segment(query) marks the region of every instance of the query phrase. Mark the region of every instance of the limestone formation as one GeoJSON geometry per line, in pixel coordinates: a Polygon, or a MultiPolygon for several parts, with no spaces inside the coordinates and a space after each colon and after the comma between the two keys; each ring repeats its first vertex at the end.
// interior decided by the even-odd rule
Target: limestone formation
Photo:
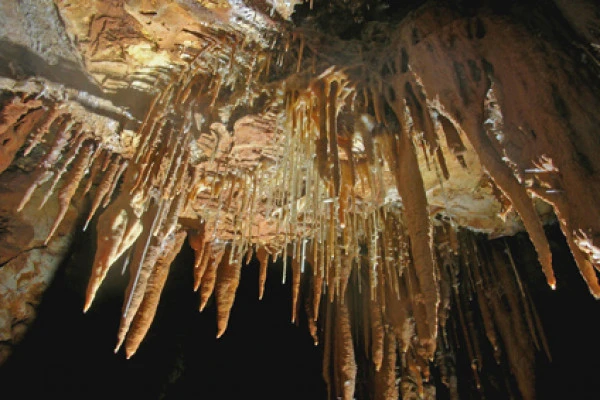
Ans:
{"type": "Polygon", "coordinates": [[[484,362],[483,349],[491,345],[496,362],[506,362],[524,399],[535,399],[535,352],[549,352],[538,316],[509,254],[487,240],[526,230],[534,246],[548,286],[559,287],[543,225],[557,219],[590,294],[600,299],[600,219],[599,138],[600,10],[593,0],[525,2],[520,7],[495,1],[407,1],[400,5],[379,1],[132,0],[80,1],[0,1],[0,362],[5,361],[35,316],[35,307],[61,261],[68,256],[72,234],[90,228],[98,240],[84,310],[94,307],[94,298],[112,266],[128,268],[130,279],[124,298],[116,350],[124,344],[127,359],[135,354],[150,326],[173,261],[187,239],[195,254],[194,279],[202,311],[215,296],[217,338],[226,331],[243,267],[254,254],[260,262],[259,297],[264,295],[269,258],[283,260],[283,279],[292,270],[293,322],[306,309],[313,339],[324,346],[323,374],[330,398],[354,399],[358,377],[368,376],[372,398],[435,398],[430,366],[436,363],[452,396],[458,397],[451,357],[458,343],[447,334],[449,328],[461,333],[478,387],[484,362]]]}

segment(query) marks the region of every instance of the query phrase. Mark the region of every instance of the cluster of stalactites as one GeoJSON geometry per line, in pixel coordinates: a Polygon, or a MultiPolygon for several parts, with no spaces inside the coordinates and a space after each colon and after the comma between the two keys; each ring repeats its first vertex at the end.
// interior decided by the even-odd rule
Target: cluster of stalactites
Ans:
{"type": "MultiPolygon", "coordinates": [[[[124,303],[117,349],[124,343],[128,357],[136,351],[152,320],[170,265],[187,235],[177,219],[206,188],[217,207],[200,212],[202,221],[187,238],[195,252],[195,289],[200,291],[200,310],[214,292],[217,299],[218,318],[217,337],[225,331],[239,280],[242,262],[255,253],[260,262],[259,293],[262,298],[269,256],[283,258],[284,273],[291,258],[293,308],[292,319],[296,321],[302,292],[314,341],[325,342],[324,374],[331,397],[353,398],[359,354],[372,360],[375,398],[391,398],[415,388],[425,398],[429,376],[428,364],[437,348],[448,349],[453,345],[445,335],[438,336],[438,327],[445,333],[449,304],[460,310],[455,325],[462,333],[476,380],[481,370],[480,346],[472,318],[465,309],[475,297],[487,338],[500,359],[500,342],[507,343],[506,356],[525,398],[530,396],[531,365],[518,360],[529,342],[545,348],[535,313],[512,263],[493,249],[486,256],[470,235],[457,238],[451,226],[434,232],[417,155],[420,150],[444,180],[450,175],[440,143],[443,136],[448,148],[464,166],[465,136],[496,184],[520,215],[536,249],[549,284],[555,286],[549,247],[530,195],[484,130],[483,120],[464,111],[461,125],[445,93],[459,93],[465,106],[477,100],[481,114],[493,111],[492,73],[486,60],[449,53],[435,38],[427,38],[432,49],[418,59],[410,57],[415,45],[401,42],[396,58],[385,60],[388,77],[366,75],[362,82],[351,81],[346,74],[333,67],[310,79],[300,74],[286,80],[278,139],[282,154],[276,160],[240,174],[219,173],[221,166],[213,155],[202,155],[209,165],[198,167],[199,154],[192,154],[192,132],[202,129],[194,110],[197,103],[215,107],[226,73],[210,78],[192,63],[156,97],[138,131],[139,145],[131,159],[114,155],[92,140],[70,116],[50,109],[34,131],[26,155],[49,130],[53,139],[19,208],[27,206],[35,190],[50,181],[46,202],[57,189],[61,210],[48,238],[54,234],[85,174],[90,173],[84,193],[98,182],[86,226],[100,209],[105,209],[97,220],[98,244],[85,305],[86,311],[110,267],[121,259],[131,275],[124,303]],[[439,83],[434,67],[452,69],[441,76],[459,76],[439,83]],[[501,303],[505,300],[525,317],[509,316],[501,303]],[[442,63],[427,59],[429,53],[456,57],[442,63]],[[396,190],[401,200],[388,200],[388,189],[396,190]],[[505,298],[492,291],[499,283],[507,294],[505,298]],[[401,386],[396,385],[396,365],[401,365],[401,386]],[[263,237],[259,217],[269,229],[263,237]],[[468,64],[473,72],[470,79],[464,70],[468,64]],[[468,290],[456,291],[460,281],[468,290]],[[435,252],[447,242],[450,249],[435,252]],[[429,95],[442,97],[434,102],[429,95]],[[319,338],[318,321],[323,329],[319,338]]],[[[599,293],[591,261],[596,261],[593,242],[586,231],[575,232],[568,222],[566,199],[553,201],[576,259],[594,294],[599,293]]],[[[301,39],[297,68],[300,73],[305,42],[301,39]]],[[[446,375],[452,392],[454,380],[450,370],[446,375]]],[[[266,74],[271,61],[264,58],[266,74]]]]}
{"type": "Polygon", "coordinates": [[[84,231],[96,214],[102,209],[96,225],[98,243],[84,308],[89,308],[110,267],[119,260],[123,260],[123,270],[129,263],[131,277],[124,304],[117,348],[123,343],[128,332],[126,348],[128,356],[134,353],[150,324],[171,262],[180,249],[185,237],[178,224],[178,217],[191,198],[190,191],[194,186],[192,180],[197,175],[190,163],[192,155],[190,150],[192,114],[173,105],[185,106],[189,92],[189,81],[184,74],[177,82],[168,86],[154,101],[138,132],[140,142],[136,152],[131,159],[114,153],[90,132],[84,131],[81,124],[68,113],[57,107],[51,107],[32,132],[24,155],[28,155],[39,144],[46,141],[47,150],[33,173],[32,182],[23,197],[16,211],[21,211],[28,206],[42,207],[58,192],[59,211],[45,241],[46,245],[56,232],[75,194],[83,196],[92,191],[91,208],[84,226],[84,231]],[[30,205],[33,194],[43,186],[45,191],[40,204],[30,205]]]}
{"type": "MultiPolygon", "coordinates": [[[[457,353],[466,351],[466,358],[470,363],[475,387],[483,393],[491,388],[486,387],[482,376],[493,368],[501,366],[515,377],[517,386],[523,398],[528,399],[535,398],[535,374],[536,352],[544,352],[551,359],[549,348],[538,315],[527,286],[521,278],[510,248],[505,240],[492,242],[465,230],[457,231],[446,223],[436,228],[435,235],[438,246],[438,262],[441,279],[442,304],[440,312],[440,325],[439,352],[436,358],[444,383],[448,388],[452,399],[459,399],[457,380],[457,353]]],[[[495,388],[510,393],[512,389],[507,381],[505,389],[495,388]]]]}
{"type": "Polygon", "coordinates": [[[189,109],[191,87],[193,80],[188,77],[192,72],[188,70],[172,83],[156,98],[139,130],[140,142],[136,153],[129,162],[119,194],[99,217],[97,224],[98,245],[88,288],[85,309],[89,308],[98,289],[109,269],[118,259],[123,258],[123,268],[129,267],[130,279],[125,298],[118,336],[117,351],[124,342],[128,358],[135,353],[153,318],[169,267],[183,244],[186,234],[178,223],[180,215],[193,197],[192,191],[199,177],[192,161],[191,149],[193,116],[189,109]]]}
{"type": "MultiPolygon", "coordinates": [[[[378,302],[378,312],[385,313],[387,285],[393,299],[404,302],[393,315],[405,315],[413,324],[385,322],[399,329],[391,334],[399,338],[413,332],[403,343],[402,364],[406,369],[402,376],[412,376],[422,397],[426,390],[421,383],[428,380],[427,361],[433,357],[437,341],[438,315],[440,280],[448,283],[447,278],[437,264],[433,249],[434,239],[417,152],[422,151],[428,166],[436,169],[440,181],[450,177],[440,142],[442,134],[448,148],[463,167],[467,167],[461,153],[465,151],[463,127],[440,105],[429,102],[422,80],[409,68],[407,55],[403,50],[387,69],[395,73],[384,84],[381,79],[367,79],[359,89],[341,72],[331,68],[309,81],[300,77],[289,80],[285,100],[287,121],[286,150],[283,162],[292,175],[281,182],[293,182],[284,193],[297,193],[295,171],[307,171],[300,200],[304,207],[300,219],[293,209],[298,197],[291,196],[287,221],[293,226],[303,226],[302,239],[290,238],[293,247],[292,258],[301,253],[300,268],[309,260],[303,249],[307,239],[315,256],[313,264],[315,302],[308,315],[317,315],[320,293],[326,293],[333,306],[327,309],[335,316],[325,322],[332,326],[329,333],[325,332],[326,356],[324,371],[331,395],[352,398],[345,388],[353,385],[356,371],[351,340],[347,338],[348,312],[347,295],[348,277],[364,263],[369,271],[379,271],[369,275],[370,302],[378,302]],[[402,201],[391,203],[403,212],[397,223],[403,230],[391,240],[384,238],[392,232],[386,228],[387,216],[384,195],[389,186],[395,186],[402,201]],[[387,282],[378,280],[388,275],[381,271],[382,265],[393,272],[387,282]],[[406,265],[411,265],[412,280],[402,273],[406,265]],[[403,283],[413,291],[400,296],[403,283]],[[399,242],[403,243],[407,252],[397,252],[399,242]],[[416,358],[407,358],[407,354],[419,354],[416,358]],[[335,360],[331,366],[329,355],[335,360]]],[[[492,177],[520,215],[536,249],[549,285],[555,287],[549,247],[532,201],[524,187],[516,187],[517,180],[507,175],[509,169],[489,160],[477,136],[480,132],[472,132],[467,137],[487,166],[492,177]]],[[[515,359],[518,345],[507,350],[513,373],[517,376],[521,392],[528,396],[530,374],[515,359]]],[[[543,340],[538,338],[532,315],[532,305],[523,293],[522,303],[515,303],[527,313],[527,326],[517,325],[538,348],[543,340]]],[[[481,102],[489,112],[501,113],[488,92],[488,103],[481,102]]],[[[370,355],[380,367],[384,352],[380,346],[370,355]]],[[[297,304],[298,278],[292,284],[295,310],[297,304]]],[[[502,279],[507,287],[521,281],[517,277],[502,279]]],[[[485,325],[491,325],[489,314],[482,305],[485,325]]],[[[505,327],[493,327],[486,330],[496,329],[507,335],[505,327]]],[[[398,345],[397,339],[389,339],[391,348],[398,345]]],[[[469,343],[468,348],[476,354],[477,346],[469,343]]],[[[378,332],[379,343],[389,343],[378,332]]],[[[395,386],[387,385],[382,391],[389,392],[395,386]]],[[[299,268],[294,257],[293,268],[299,268]]],[[[478,368],[474,361],[476,380],[478,368]]],[[[299,55],[304,49],[301,41],[299,55]]]]}
{"type": "Polygon", "coordinates": [[[40,203],[35,205],[40,209],[45,206],[49,199],[56,193],[59,201],[59,210],[45,240],[45,245],[49,242],[55,233],[67,212],[72,199],[87,174],[93,175],[88,179],[88,184],[82,189],[84,194],[88,192],[92,182],[99,173],[104,173],[101,184],[106,188],[101,193],[97,193],[98,203],[102,202],[114,192],[120,175],[126,166],[126,162],[121,162],[118,156],[113,159],[110,152],[97,142],[92,132],[84,131],[81,124],[68,113],[54,105],[49,107],[47,112],[39,118],[37,126],[33,130],[27,146],[24,151],[25,156],[29,155],[34,148],[46,141],[46,152],[33,172],[32,182],[18,206],[17,211],[22,211],[29,203],[34,193],[44,184],[49,184],[40,203]]]}
{"type": "MultiPolygon", "coordinates": [[[[401,341],[407,370],[420,382],[428,379],[428,361],[433,358],[436,346],[439,292],[432,245],[431,224],[414,142],[407,129],[405,104],[396,115],[403,123],[394,130],[386,124],[381,115],[370,116],[356,105],[357,92],[344,73],[331,68],[304,86],[290,79],[285,95],[284,154],[278,171],[282,174],[277,192],[283,205],[278,211],[285,237],[283,249],[284,276],[288,255],[292,261],[292,320],[296,319],[305,264],[311,265],[310,287],[304,290],[309,298],[306,308],[313,337],[318,341],[316,323],[321,313],[325,347],[324,374],[331,396],[353,399],[357,370],[353,329],[363,324],[367,326],[369,342],[365,349],[377,372],[379,399],[397,391],[395,370],[397,345],[401,341]],[[396,188],[403,201],[385,204],[386,190],[390,184],[396,188]],[[355,314],[364,309],[370,310],[367,315],[355,314]],[[391,182],[385,182],[391,172],[391,182]]],[[[267,249],[261,248],[259,258],[265,261],[267,249]]]]}

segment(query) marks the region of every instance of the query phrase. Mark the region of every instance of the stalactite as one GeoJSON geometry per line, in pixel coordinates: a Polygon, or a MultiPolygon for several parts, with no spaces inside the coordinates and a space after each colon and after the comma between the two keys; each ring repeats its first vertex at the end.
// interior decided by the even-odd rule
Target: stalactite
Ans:
{"type": "Polygon", "coordinates": [[[256,256],[259,261],[260,265],[259,274],[259,301],[263,298],[267,274],[268,262],[268,258],[269,254],[264,246],[259,246],[256,252],[256,256]]]}
{"type": "Polygon", "coordinates": [[[70,165],[77,155],[83,143],[87,138],[80,127],[75,135],[74,142],[66,155],[62,158],[65,158],[61,167],[58,171],[54,173],[54,178],[51,183],[50,188],[46,192],[38,209],[42,209],[50,197],[54,192],[56,186],[70,165]]]}
{"type": "MultiPolygon", "coordinates": [[[[418,284],[423,297],[428,327],[428,332],[420,332],[419,339],[430,347],[432,353],[435,346],[435,338],[437,334],[437,322],[439,295],[435,277],[432,249],[431,227],[427,209],[427,201],[413,143],[407,132],[401,131],[399,141],[395,141],[390,133],[384,136],[388,140],[384,155],[394,174],[397,187],[404,204],[406,223],[411,240],[412,257],[414,261],[413,265],[417,267],[418,284]]],[[[396,109],[396,114],[402,116],[400,112],[396,109]]]]}
{"type": "Polygon", "coordinates": [[[186,235],[186,231],[180,231],[173,236],[166,239],[163,252],[158,258],[154,267],[148,279],[144,294],[143,299],[133,320],[125,341],[125,351],[128,359],[132,357],[136,352],[140,344],[146,335],[155,315],[162,292],[168,276],[171,264],[179,252],[185,240],[186,235]]]}
{"type": "Polygon", "coordinates": [[[65,177],[63,186],[59,191],[58,195],[59,203],[59,211],[45,241],[46,245],[55,233],[67,212],[72,199],[84,176],[93,153],[93,144],[84,145],[84,146],[72,168],[65,177]]]}
{"type": "Polygon", "coordinates": [[[36,128],[35,132],[32,137],[28,146],[24,151],[24,156],[28,156],[31,152],[42,140],[45,134],[47,134],[51,127],[65,112],[58,107],[53,105],[50,110],[45,117],[44,121],[36,128]]]}
{"type": "Polygon", "coordinates": [[[174,238],[169,239],[164,243],[148,232],[147,237],[138,242],[137,247],[134,253],[130,270],[130,278],[126,293],[120,324],[117,336],[117,344],[115,348],[115,353],[119,350],[124,341],[135,316],[143,300],[149,278],[159,258],[163,253],[165,245],[169,245],[174,238]],[[140,246],[144,244],[144,239],[146,239],[150,246],[140,246]]]}
{"type": "Polygon", "coordinates": [[[383,348],[384,354],[382,361],[382,368],[376,373],[375,382],[375,392],[374,399],[379,400],[385,400],[398,399],[399,397],[398,385],[396,383],[397,342],[395,334],[391,332],[387,332],[385,335],[384,350],[383,348]]]}
{"type": "Polygon", "coordinates": [[[68,143],[71,137],[71,129],[74,124],[75,123],[66,117],[58,129],[50,149],[40,163],[41,168],[38,171],[32,184],[25,193],[17,209],[19,213],[29,201],[35,190],[51,178],[54,174],[53,168],[59,159],[63,149],[68,143]]]}
{"type": "Polygon", "coordinates": [[[212,243],[206,241],[202,249],[202,253],[200,258],[196,258],[196,263],[194,271],[194,291],[197,291],[201,285],[202,279],[207,268],[212,255],[212,243]]]}
{"type": "Polygon", "coordinates": [[[467,167],[464,161],[463,155],[466,151],[466,148],[456,128],[452,122],[442,115],[438,115],[438,120],[442,128],[445,135],[446,140],[448,147],[452,153],[456,156],[462,166],[466,168],[467,167]]]}
{"type": "Polygon", "coordinates": [[[223,244],[211,249],[212,253],[206,270],[202,277],[199,310],[203,311],[214,289],[217,277],[217,271],[223,261],[228,262],[230,247],[223,244]]]}
{"type": "Polygon", "coordinates": [[[129,164],[129,160],[125,160],[120,163],[118,168],[106,193],[104,197],[104,201],[102,203],[102,207],[105,208],[107,207],[112,199],[114,193],[120,179],[123,173],[127,168],[129,164]]]}
{"type": "MultiPolygon", "coordinates": [[[[404,97],[411,114],[413,124],[416,131],[422,133],[428,146],[429,154],[433,154],[438,148],[438,141],[437,136],[435,133],[434,125],[429,112],[427,105],[422,103],[415,92],[410,82],[406,82],[404,89],[404,97]]],[[[425,96],[421,94],[421,98],[425,98],[425,96]]],[[[388,101],[393,101],[392,99],[388,99],[388,101]]]]}
{"type": "Polygon", "coordinates": [[[105,197],[109,192],[112,186],[112,184],[121,166],[120,161],[120,156],[116,156],[114,160],[111,160],[110,166],[108,170],[104,175],[101,182],[97,188],[92,205],[84,226],[84,230],[86,230],[91,220],[102,203],[105,197]]]}
{"type": "Polygon", "coordinates": [[[217,322],[217,338],[221,337],[225,331],[227,327],[237,288],[238,288],[241,271],[241,260],[233,260],[233,262],[228,261],[229,256],[225,255],[222,262],[217,271],[216,286],[217,322]]]}
{"type": "Polygon", "coordinates": [[[527,193],[526,189],[520,185],[510,170],[500,159],[500,157],[493,153],[493,147],[485,135],[478,130],[469,135],[470,141],[477,152],[481,161],[494,181],[502,191],[509,199],[521,218],[529,235],[531,240],[535,247],[541,264],[548,283],[552,288],[556,288],[556,280],[552,268],[552,257],[549,245],[543,227],[535,209],[532,200],[527,193]]]}
{"type": "Polygon", "coordinates": [[[191,248],[193,249],[195,257],[194,268],[197,269],[200,265],[206,245],[205,239],[206,225],[207,224],[203,223],[198,230],[193,231],[188,233],[188,242],[191,248]]]}
{"type": "Polygon", "coordinates": [[[322,267],[320,263],[321,262],[317,257],[317,244],[313,242],[314,252],[315,255],[313,261],[313,275],[312,279],[313,285],[313,314],[316,322],[318,318],[324,281],[323,280],[323,276],[322,267]]]}
{"type": "Polygon", "coordinates": [[[89,192],[97,177],[101,172],[102,167],[104,162],[100,160],[99,152],[103,152],[105,157],[110,153],[103,150],[101,145],[98,145],[93,157],[92,157],[90,169],[89,177],[83,191],[83,195],[85,195],[89,192]]]}
{"type": "Polygon", "coordinates": [[[493,349],[495,358],[497,362],[500,362],[500,345],[492,319],[491,311],[488,304],[490,294],[485,288],[483,279],[480,272],[481,264],[478,262],[473,265],[473,269],[476,282],[475,287],[477,299],[481,316],[483,320],[485,333],[493,349]]]}
{"type": "Polygon", "coordinates": [[[354,353],[354,348],[352,338],[352,332],[349,313],[346,303],[337,303],[336,318],[336,331],[335,336],[337,352],[339,353],[337,366],[339,378],[340,387],[336,389],[340,392],[336,395],[345,400],[350,400],[354,399],[355,385],[357,370],[354,353]]]}
{"type": "Polygon", "coordinates": [[[369,302],[371,334],[371,355],[376,371],[380,371],[384,357],[384,343],[385,335],[381,312],[377,299],[374,299],[369,302]]]}
{"type": "Polygon", "coordinates": [[[318,316],[314,314],[313,305],[313,301],[310,297],[315,295],[311,293],[311,296],[308,295],[304,302],[306,315],[307,315],[307,321],[309,329],[309,332],[313,340],[314,345],[317,346],[319,343],[319,333],[317,324],[317,320],[318,316]]]}
{"type": "Polygon", "coordinates": [[[292,261],[292,313],[291,322],[294,323],[296,322],[297,314],[299,306],[298,301],[300,292],[301,270],[300,260],[295,256],[292,261]]]}
{"type": "MultiPolygon", "coordinates": [[[[494,317],[507,351],[507,357],[523,398],[528,399],[535,398],[533,391],[534,378],[532,366],[533,362],[531,351],[525,350],[532,347],[528,343],[530,339],[529,332],[525,327],[521,316],[517,313],[511,316],[505,310],[502,299],[497,297],[493,303],[494,317]]],[[[516,298],[515,289],[511,281],[506,272],[507,268],[498,268],[500,285],[504,288],[506,299],[503,301],[508,301],[512,310],[519,310],[520,307],[516,298]]],[[[502,264],[499,255],[494,251],[492,251],[492,256],[495,263],[502,264]]]]}
{"type": "Polygon", "coordinates": [[[142,224],[133,212],[129,212],[123,206],[122,201],[114,201],[101,215],[97,227],[97,247],[92,268],[92,273],[88,285],[84,307],[84,312],[89,309],[97,291],[105,277],[109,269],[118,258],[135,242],[142,232],[142,224]]]}
{"type": "Polygon", "coordinates": [[[593,265],[578,245],[576,241],[576,235],[569,223],[570,217],[567,204],[565,204],[564,200],[559,198],[553,198],[536,190],[537,196],[547,201],[548,203],[553,205],[556,214],[562,231],[579,270],[587,285],[590,292],[596,299],[600,299],[600,285],[597,274],[593,265]]]}

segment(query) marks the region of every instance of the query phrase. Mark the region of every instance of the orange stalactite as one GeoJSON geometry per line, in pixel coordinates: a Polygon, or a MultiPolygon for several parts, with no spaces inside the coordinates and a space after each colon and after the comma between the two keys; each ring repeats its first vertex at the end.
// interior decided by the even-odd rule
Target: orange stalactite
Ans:
{"type": "Polygon", "coordinates": [[[54,174],[53,168],[59,159],[63,150],[71,138],[71,129],[75,123],[71,120],[65,117],[61,123],[56,134],[53,142],[48,152],[40,163],[40,167],[36,173],[36,177],[33,183],[25,193],[17,209],[20,212],[28,203],[36,189],[49,180],[54,174]]]}
{"type": "Polygon", "coordinates": [[[84,141],[88,138],[86,134],[85,135],[80,127],[72,141],[73,142],[67,154],[63,157],[64,159],[63,163],[59,170],[54,173],[54,180],[53,178],[50,188],[46,192],[42,201],[40,204],[39,209],[42,209],[50,197],[54,192],[56,186],[70,165],[77,155],[84,141]]]}
{"type": "Polygon", "coordinates": [[[337,396],[345,400],[350,400],[354,399],[357,369],[354,352],[354,348],[352,336],[352,330],[348,308],[345,303],[337,302],[336,313],[336,322],[335,337],[336,343],[335,350],[337,362],[335,366],[337,379],[338,379],[337,396]]]}
{"type": "Polygon", "coordinates": [[[92,269],[92,275],[89,281],[86,293],[86,298],[84,306],[84,312],[88,310],[91,305],[97,291],[105,277],[109,269],[113,264],[128,248],[134,244],[142,232],[142,223],[132,210],[123,204],[127,200],[126,196],[114,202],[100,215],[97,227],[97,248],[92,269]]]}
{"type": "MultiPolygon", "coordinates": [[[[398,191],[403,200],[405,221],[410,238],[413,262],[418,280],[415,284],[419,286],[428,326],[428,333],[423,332],[420,336],[420,340],[428,343],[432,351],[435,347],[435,339],[437,335],[437,321],[439,298],[439,290],[437,286],[433,256],[431,224],[427,208],[427,200],[413,142],[407,131],[403,130],[397,133],[391,132],[383,135],[382,138],[387,140],[384,146],[384,156],[393,171],[398,191]],[[400,135],[398,140],[392,135],[400,135]]],[[[397,108],[396,116],[402,115],[397,108]]]]}
{"type": "Polygon", "coordinates": [[[219,245],[212,248],[209,262],[206,270],[202,277],[200,291],[200,301],[199,310],[203,311],[208,301],[214,290],[217,277],[217,272],[222,262],[228,262],[229,257],[229,253],[231,250],[230,246],[224,245],[219,245]]]}
{"type": "Polygon", "coordinates": [[[301,269],[300,261],[297,257],[293,257],[292,262],[292,299],[291,322],[294,323],[296,322],[297,314],[299,308],[298,301],[300,293],[301,269]]]}
{"type": "MultiPolygon", "coordinates": [[[[316,269],[312,279],[313,285],[313,305],[312,303],[313,311],[313,315],[316,321],[318,320],[321,300],[323,287],[324,282],[322,274],[316,269]]],[[[315,261],[312,268],[318,268],[317,260],[315,261]]]]}
{"type": "Polygon", "coordinates": [[[268,258],[269,254],[264,246],[259,246],[256,251],[256,256],[260,263],[259,270],[259,299],[262,299],[264,294],[265,285],[267,274],[268,262],[268,258]]]}
{"type": "Polygon", "coordinates": [[[371,358],[376,371],[380,371],[384,357],[384,343],[385,333],[382,318],[382,312],[378,302],[375,298],[374,300],[369,301],[370,319],[371,335],[370,333],[371,341],[371,358]]]}
{"type": "Polygon", "coordinates": [[[102,207],[105,208],[109,205],[111,201],[116,188],[118,184],[119,180],[124,172],[127,168],[129,164],[129,160],[125,160],[120,163],[118,168],[106,193],[104,197],[104,201],[102,203],[102,207]]]}
{"type": "Polygon", "coordinates": [[[220,338],[224,333],[227,327],[236,292],[238,287],[241,273],[241,260],[234,260],[230,262],[227,253],[223,258],[222,262],[218,269],[217,273],[215,293],[217,309],[217,338],[220,338]]]}
{"type": "Polygon", "coordinates": [[[89,192],[97,177],[101,172],[103,161],[99,158],[101,158],[100,153],[105,152],[105,158],[107,153],[103,150],[101,145],[98,145],[90,162],[89,171],[89,176],[86,184],[83,191],[83,195],[85,195],[89,192]]]}
{"type": "Polygon", "coordinates": [[[35,147],[42,142],[43,137],[47,134],[50,129],[55,123],[65,112],[55,105],[53,104],[50,109],[42,123],[36,128],[35,132],[32,137],[28,146],[24,151],[24,155],[28,156],[35,147]]]}
{"type": "Polygon", "coordinates": [[[93,202],[91,208],[90,212],[87,218],[84,226],[84,230],[85,230],[106,196],[112,186],[113,181],[119,170],[121,165],[120,162],[121,157],[118,154],[113,161],[111,158],[110,166],[103,176],[102,180],[96,190],[93,202]]]}
{"type": "Polygon", "coordinates": [[[67,212],[72,199],[83,178],[84,177],[94,150],[93,149],[93,144],[83,145],[83,150],[79,152],[79,155],[72,168],[65,176],[63,187],[58,191],[59,207],[59,211],[45,241],[46,245],[55,233],[67,212]]]}
{"type": "Polygon", "coordinates": [[[198,290],[201,284],[203,276],[206,271],[207,267],[212,255],[212,242],[205,242],[201,251],[200,257],[198,255],[195,261],[194,276],[194,291],[198,290]]]}
{"type": "Polygon", "coordinates": [[[510,201],[512,205],[520,216],[532,242],[537,251],[540,264],[541,264],[549,286],[556,287],[556,281],[552,267],[552,256],[548,242],[541,222],[533,204],[533,202],[526,189],[517,180],[508,166],[502,162],[501,158],[495,151],[490,141],[480,129],[474,127],[467,132],[472,132],[468,136],[471,143],[477,152],[482,163],[485,167],[493,180],[510,201]]]}
{"type": "Polygon", "coordinates": [[[398,352],[396,335],[392,332],[385,332],[384,348],[382,350],[384,353],[381,370],[380,368],[375,375],[375,400],[385,400],[398,399],[399,397],[398,385],[396,383],[396,372],[397,356],[398,352]]]}
{"type": "Polygon", "coordinates": [[[156,264],[163,253],[165,245],[169,246],[169,241],[174,239],[167,239],[166,244],[155,238],[150,240],[150,244],[146,251],[138,258],[134,252],[132,265],[130,269],[130,278],[126,293],[123,309],[117,336],[117,344],[115,348],[115,353],[119,350],[125,339],[135,316],[138,312],[144,298],[147,284],[156,264]]]}
{"type": "Polygon", "coordinates": [[[163,244],[163,251],[159,256],[151,272],[144,290],[143,299],[135,315],[131,324],[125,340],[125,347],[126,357],[129,359],[135,354],[140,344],[146,335],[155,315],[158,304],[169,273],[170,267],[173,261],[178,254],[186,238],[186,231],[179,231],[172,236],[168,237],[163,244]]]}

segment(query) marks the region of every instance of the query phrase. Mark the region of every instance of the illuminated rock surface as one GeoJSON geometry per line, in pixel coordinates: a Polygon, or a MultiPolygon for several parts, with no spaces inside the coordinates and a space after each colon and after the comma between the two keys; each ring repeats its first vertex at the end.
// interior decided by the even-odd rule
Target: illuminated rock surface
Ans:
{"type": "Polygon", "coordinates": [[[329,398],[434,398],[441,384],[449,398],[459,398],[459,379],[471,382],[475,398],[496,393],[530,399],[536,397],[536,362],[552,355],[527,282],[519,273],[519,257],[497,238],[526,232],[537,255],[537,284],[560,289],[544,224],[557,223],[591,296],[599,298],[600,234],[598,157],[600,9],[590,0],[515,3],[412,1],[397,5],[366,1],[297,3],[274,1],[72,1],[0,2],[0,228],[0,363],[6,361],[35,318],[36,308],[59,266],[75,254],[81,230],[95,243],[83,309],[93,311],[105,285],[121,270],[128,276],[118,323],[115,353],[123,346],[126,359],[140,351],[174,268],[176,256],[189,245],[195,256],[190,273],[200,310],[216,307],[215,335],[220,338],[235,318],[235,297],[246,267],[254,257],[259,262],[258,297],[271,290],[264,284],[273,264],[284,281],[291,280],[291,322],[306,321],[313,341],[323,347],[323,376],[329,398]],[[471,370],[466,378],[457,372],[465,359],[471,370]]]}

